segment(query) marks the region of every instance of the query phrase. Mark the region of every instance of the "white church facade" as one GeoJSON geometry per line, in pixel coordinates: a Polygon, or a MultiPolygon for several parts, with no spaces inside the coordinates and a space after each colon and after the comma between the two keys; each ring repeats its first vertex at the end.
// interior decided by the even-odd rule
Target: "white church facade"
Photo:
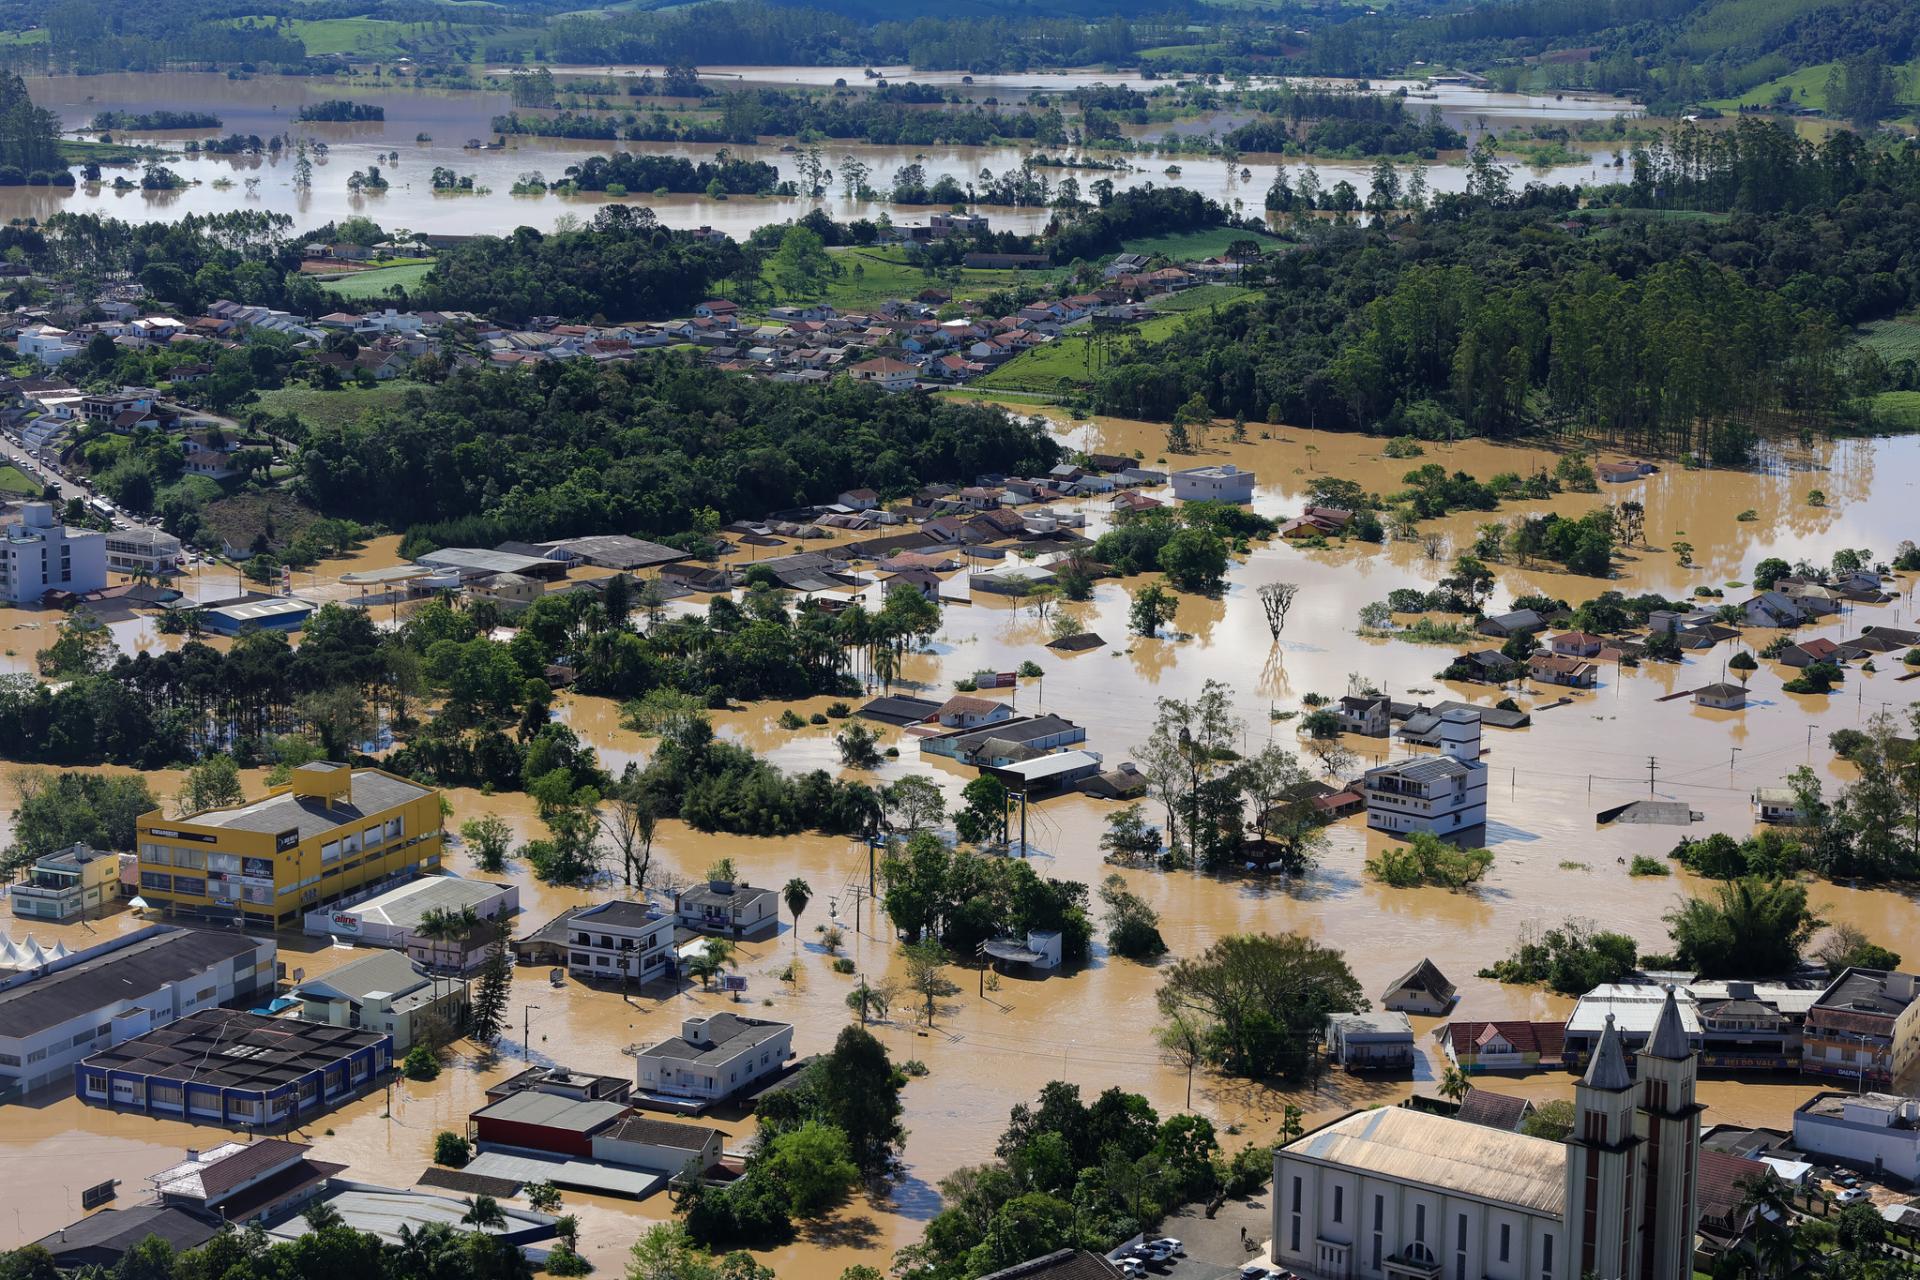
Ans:
{"type": "Polygon", "coordinates": [[[1275,1154],[1272,1261],[1313,1280],[1657,1280],[1690,1280],[1693,1264],[1700,1106],[1694,1101],[1697,1065],[1671,992],[1632,1074],[1610,1020],[1575,1092],[1574,1128],[1565,1142],[1550,1141],[1397,1106],[1354,1112],[1279,1149],[1275,1154]]]}

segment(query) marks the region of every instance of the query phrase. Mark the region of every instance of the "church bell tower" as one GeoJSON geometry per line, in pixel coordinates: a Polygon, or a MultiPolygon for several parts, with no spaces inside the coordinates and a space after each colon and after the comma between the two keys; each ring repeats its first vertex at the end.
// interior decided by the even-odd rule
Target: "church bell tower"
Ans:
{"type": "Polygon", "coordinates": [[[1642,1236],[1640,1280],[1691,1280],[1697,1220],[1697,1170],[1701,1105],[1695,1101],[1698,1058],[1688,1039],[1672,986],[1667,987],[1665,1000],[1645,1047],[1636,1055],[1640,1100],[1639,1133],[1643,1140],[1641,1156],[1644,1200],[1639,1223],[1642,1236]]]}
{"type": "Polygon", "coordinates": [[[1576,1086],[1574,1125],[1568,1140],[1566,1218],[1572,1245],[1570,1274],[1602,1280],[1642,1280],[1639,1168],[1642,1139],[1637,1121],[1639,1089],[1629,1072],[1619,1035],[1610,1014],[1582,1079],[1576,1086]]]}

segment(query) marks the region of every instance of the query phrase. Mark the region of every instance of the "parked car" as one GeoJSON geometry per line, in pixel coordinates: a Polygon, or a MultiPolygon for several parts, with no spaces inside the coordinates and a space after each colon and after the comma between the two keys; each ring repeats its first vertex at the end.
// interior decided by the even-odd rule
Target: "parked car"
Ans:
{"type": "Polygon", "coordinates": [[[1836,1198],[1837,1202],[1843,1205],[1849,1205],[1866,1202],[1870,1199],[1869,1194],[1865,1189],[1854,1187],[1848,1187],[1840,1192],[1836,1198]]]}
{"type": "Polygon", "coordinates": [[[1175,1255],[1184,1255],[1184,1244],[1179,1238],[1163,1237],[1150,1242],[1154,1247],[1166,1249],[1175,1255]]]}
{"type": "Polygon", "coordinates": [[[1146,1275],[1146,1269],[1138,1259],[1131,1257],[1122,1257],[1116,1264],[1121,1274],[1131,1280],[1143,1280],[1146,1275]]]}

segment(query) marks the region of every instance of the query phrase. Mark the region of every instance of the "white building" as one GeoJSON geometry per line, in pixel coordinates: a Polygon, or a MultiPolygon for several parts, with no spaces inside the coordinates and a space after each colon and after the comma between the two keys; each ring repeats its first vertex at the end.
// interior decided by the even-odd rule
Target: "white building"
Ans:
{"type": "Polygon", "coordinates": [[[1457,707],[1440,714],[1437,732],[1442,755],[1411,757],[1366,771],[1362,780],[1369,828],[1400,834],[1422,831],[1440,835],[1482,826],[1486,822],[1488,770],[1480,758],[1481,719],[1477,711],[1457,707]]]}
{"type": "Polygon", "coordinates": [[[666,1106],[695,1111],[741,1093],[780,1074],[792,1053],[792,1024],[745,1018],[727,1012],[686,1018],[680,1036],[656,1044],[636,1053],[636,1092],[666,1106]]]}
{"type": "Polygon", "coordinates": [[[1170,475],[1175,498],[1184,501],[1206,500],[1233,503],[1246,503],[1252,500],[1256,474],[1231,464],[1220,464],[1175,471],[1170,475]]]}
{"type": "Polygon", "coordinates": [[[105,535],[105,551],[107,567],[112,571],[129,574],[143,573],[160,574],[172,573],[178,569],[182,553],[182,544],[178,538],[157,528],[136,526],[125,530],[117,529],[105,535]]]}
{"type": "Polygon", "coordinates": [[[1617,1280],[1690,1280],[1694,1247],[1700,1107],[1694,1102],[1695,1060],[1687,1049],[1676,1009],[1639,1058],[1638,1079],[1629,1074],[1617,1035],[1607,1035],[1576,1090],[1573,1134],[1564,1144],[1398,1106],[1354,1112],[1277,1150],[1272,1205],[1273,1261],[1313,1280],[1444,1280],[1574,1280],[1587,1275],[1617,1280]]]}
{"type": "Polygon", "coordinates": [[[777,929],[780,897],[773,889],[726,881],[710,881],[674,893],[674,906],[679,925],[700,933],[737,938],[772,932],[777,929]]]}
{"type": "Polygon", "coordinates": [[[97,532],[66,527],[57,520],[51,504],[33,501],[22,506],[20,521],[0,527],[0,601],[17,605],[39,604],[49,591],[65,591],[78,594],[100,590],[106,586],[105,536],[97,532]]]}
{"type": "Polygon", "coordinates": [[[567,967],[576,977],[645,982],[662,977],[673,954],[675,917],[644,902],[614,901],[594,906],[574,914],[568,922],[567,967]]]}
{"type": "Polygon", "coordinates": [[[17,354],[23,358],[35,358],[48,365],[56,367],[68,359],[81,353],[84,347],[72,334],[55,326],[43,324],[20,332],[16,340],[17,354]]]}
{"type": "Polygon", "coordinates": [[[189,1013],[273,989],[276,946],[272,937],[257,938],[230,931],[214,932],[155,925],[0,979],[0,1097],[14,1089],[29,1090],[72,1078],[74,1065],[89,1054],[111,1048],[189,1013]]]}
{"type": "Polygon", "coordinates": [[[1790,787],[1765,787],[1755,789],[1750,798],[1754,818],[1761,822],[1797,825],[1801,820],[1797,794],[1790,787]]]}
{"type": "Polygon", "coordinates": [[[1822,1092],[1797,1108],[1793,1123],[1794,1146],[1797,1150],[1912,1183],[1920,1180],[1920,1099],[1883,1093],[1822,1092]]]}
{"type": "Polygon", "coordinates": [[[497,884],[444,875],[425,875],[358,900],[351,898],[304,914],[303,931],[312,936],[331,936],[349,943],[403,950],[414,960],[438,971],[471,972],[483,964],[496,932],[489,921],[502,921],[519,910],[519,888],[511,883],[497,884]],[[470,909],[475,920],[471,926],[456,935],[441,936],[434,926],[439,921],[464,919],[470,909]]]}

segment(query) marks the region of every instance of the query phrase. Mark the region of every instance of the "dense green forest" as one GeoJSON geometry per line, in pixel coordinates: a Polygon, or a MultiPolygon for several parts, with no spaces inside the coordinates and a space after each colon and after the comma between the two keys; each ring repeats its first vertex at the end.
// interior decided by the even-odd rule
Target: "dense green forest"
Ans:
{"type": "Polygon", "coordinates": [[[57,119],[53,114],[34,105],[20,76],[13,74],[0,75],[0,166],[28,173],[66,167],[60,161],[58,149],[59,128],[57,119]]]}
{"type": "Polygon", "coordinates": [[[1269,257],[1259,298],[1192,321],[1161,343],[1123,348],[1097,377],[1098,408],[1166,419],[1197,395],[1216,414],[1339,428],[1428,432],[1454,430],[1508,436],[1549,424],[1591,427],[1652,448],[1732,460],[1744,457],[1755,426],[1778,414],[1831,418],[1849,399],[1914,377],[1844,347],[1847,327],[1894,314],[1920,301],[1909,252],[1920,227],[1920,158],[1907,146],[1869,151],[1845,132],[1817,148],[1772,125],[1747,119],[1736,129],[1711,135],[1686,132],[1670,144],[1635,152],[1632,183],[1601,195],[1627,207],[1617,219],[1564,220],[1577,194],[1532,187],[1514,194],[1497,170],[1470,196],[1441,196],[1416,224],[1395,229],[1309,224],[1303,250],[1269,257]],[[1724,217],[1665,217],[1670,208],[1727,211],[1724,217]]]}
{"type": "Polygon", "coordinates": [[[818,501],[860,484],[893,494],[934,479],[965,480],[984,472],[1031,474],[1053,464],[1058,449],[1044,433],[999,411],[912,395],[892,396],[843,380],[818,388],[720,376],[669,353],[611,366],[544,365],[529,375],[513,370],[464,373],[412,404],[351,426],[315,430],[302,449],[301,486],[324,511],[391,522],[398,513],[443,542],[497,542],[505,538],[558,537],[615,530],[655,536],[685,533],[692,514],[709,508],[725,521],[818,501]],[[458,522],[436,535],[434,522],[458,522]]]}

